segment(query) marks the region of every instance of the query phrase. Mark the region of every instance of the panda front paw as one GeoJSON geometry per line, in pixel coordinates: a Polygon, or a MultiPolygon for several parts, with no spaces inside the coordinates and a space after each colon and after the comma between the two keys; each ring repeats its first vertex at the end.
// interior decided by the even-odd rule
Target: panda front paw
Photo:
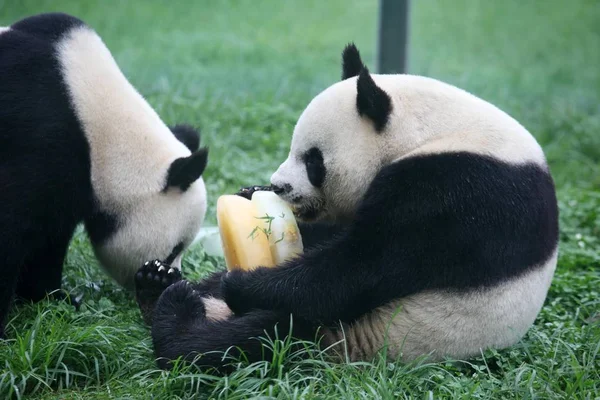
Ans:
{"type": "Polygon", "coordinates": [[[246,199],[251,200],[253,194],[257,191],[272,191],[272,187],[270,186],[250,186],[248,187],[244,187],[239,190],[236,194],[237,195],[246,198],[246,199]]]}
{"type": "Polygon", "coordinates": [[[179,270],[168,265],[158,260],[152,260],[145,263],[138,271],[135,276],[135,282],[136,300],[139,306],[144,320],[148,325],[152,325],[152,314],[157,301],[166,288],[183,279],[179,270]]]}

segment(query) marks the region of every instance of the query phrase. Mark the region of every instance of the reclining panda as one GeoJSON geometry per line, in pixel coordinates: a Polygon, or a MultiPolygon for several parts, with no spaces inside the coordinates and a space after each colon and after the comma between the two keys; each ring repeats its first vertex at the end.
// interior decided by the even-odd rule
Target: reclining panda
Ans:
{"type": "Polygon", "coordinates": [[[169,361],[181,357],[207,367],[226,368],[223,351],[235,357],[241,349],[251,362],[269,355],[256,338],[267,335],[274,338],[274,325],[281,338],[290,328],[290,313],[294,338],[315,340],[352,360],[370,360],[381,350],[386,350],[389,358],[408,361],[427,354],[432,359],[472,357],[489,348],[504,348],[518,342],[532,325],[545,300],[557,264],[558,214],[554,185],[542,149],[524,127],[496,107],[464,91],[433,79],[406,75],[372,75],[362,63],[358,50],[351,44],[343,51],[343,79],[313,98],[295,126],[289,156],[271,178],[272,189],[296,209],[304,239],[312,241],[310,234],[324,234],[310,223],[332,221],[330,237],[308,246],[304,254],[275,268],[217,273],[201,283],[176,282],[181,276],[158,261],[144,266],[135,278],[141,303],[151,304],[158,299],[153,315],[152,336],[160,367],[169,368],[169,361]]]}
{"type": "Polygon", "coordinates": [[[120,285],[133,289],[133,278],[140,264],[150,257],[165,259],[175,267],[179,265],[182,253],[195,237],[203,221],[206,210],[206,190],[201,176],[207,163],[207,149],[199,149],[199,133],[187,125],[177,125],[170,130],[146,101],[127,80],[99,36],[79,19],[59,12],[28,17],[0,30],[0,264],[0,338],[4,336],[4,323],[13,295],[35,301],[60,288],[63,263],[71,237],[79,222],[84,223],[101,264],[120,285]]]}

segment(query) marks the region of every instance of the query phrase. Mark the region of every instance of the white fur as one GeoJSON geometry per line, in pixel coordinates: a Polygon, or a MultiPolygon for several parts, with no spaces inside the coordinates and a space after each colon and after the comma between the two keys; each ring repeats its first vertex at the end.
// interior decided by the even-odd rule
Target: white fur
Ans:
{"type": "MultiPolygon", "coordinates": [[[[280,186],[291,184],[292,192],[282,195],[288,202],[302,197],[300,208],[305,204],[322,205],[321,218],[350,220],[370,183],[382,167],[405,157],[454,151],[463,151],[490,156],[512,164],[531,162],[547,168],[543,151],[532,135],[514,119],[496,107],[460,89],[430,78],[405,75],[371,75],[376,84],[390,95],[394,109],[383,133],[376,133],[370,120],[359,116],[356,107],[357,77],[336,83],[315,97],[302,114],[295,127],[289,155],[272,177],[271,183],[280,186]],[[323,187],[319,190],[309,183],[302,157],[310,147],[318,147],[322,151],[327,174],[323,187]]],[[[375,310],[351,326],[345,326],[340,330],[326,330],[326,342],[330,345],[345,338],[345,343],[333,347],[341,351],[345,345],[352,360],[369,359],[388,342],[388,355],[408,360],[431,352],[435,359],[446,356],[458,358],[476,355],[480,349],[508,347],[521,339],[534,321],[544,302],[557,263],[556,252],[546,264],[520,278],[505,282],[489,290],[458,294],[443,291],[425,292],[397,300],[375,310]]]]}
{"type": "MultiPolygon", "coordinates": [[[[201,177],[183,194],[176,188],[161,194],[170,164],[177,158],[189,156],[190,152],[172,133],[152,108],[127,80],[99,36],[89,28],[81,27],[71,31],[58,45],[58,54],[63,73],[78,117],[83,125],[90,148],[92,186],[101,208],[120,216],[122,225],[115,235],[104,245],[96,249],[96,254],[104,266],[118,282],[127,285],[131,282],[125,282],[144,261],[153,258],[164,259],[179,242],[183,241],[186,246],[192,242],[202,223],[206,212],[206,190],[201,177]]],[[[173,266],[180,267],[180,255],[173,266]]]]}
{"type": "Polygon", "coordinates": [[[308,202],[323,203],[327,216],[334,218],[347,218],[351,217],[366,188],[382,167],[401,158],[419,154],[430,154],[451,151],[466,151],[491,156],[511,163],[534,162],[544,166],[546,162],[542,149],[530,133],[510,116],[491,104],[451,85],[430,78],[407,75],[372,75],[374,82],[391,96],[394,108],[385,132],[377,135],[368,119],[360,117],[356,109],[356,78],[351,78],[334,84],[315,97],[303,112],[295,127],[289,156],[273,175],[270,181],[276,185],[291,184],[294,190],[283,198],[290,201],[300,196],[308,202]],[[315,145],[322,150],[328,174],[322,193],[313,187],[308,180],[301,155],[315,145]]]}
{"type": "Polygon", "coordinates": [[[204,304],[206,316],[207,320],[216,321],[226,320],[232,316],[233,314],[227,305],[224,300],[218,299],[211,296],[207,297],[201,297],[204,304]]]}
{"type": "Polygon", "coordinates": [[[10,28],[8,27],[0,27],[0,34],[4,33],[10,30],[10,28]]]}
{"type": "Polygon", "coordinates": [[[420,293],[388,304],[363,317],[353,325],[325,331],[326,344],[330,345],[336,353],[355,361],[374,357],[378,351],[385,349],[391,358],[408,361],[427,354],[431,360],[439,360],[445,357],[460,359],[476,356],[488,348],[502,349],[515,344],[524,336],[533,323],[542,307],[556,267],[557,252],[541,267],[521,278],[506,282],[492,289],[464,294],[453,294],[441,292],[420,293]]]}

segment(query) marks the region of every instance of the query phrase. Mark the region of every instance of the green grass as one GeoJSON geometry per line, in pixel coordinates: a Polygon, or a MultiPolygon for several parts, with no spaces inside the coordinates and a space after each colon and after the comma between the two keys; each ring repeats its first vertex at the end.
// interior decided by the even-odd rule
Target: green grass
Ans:
{"type": "MultiPolygon", "coordinates": [[[[8,342],[0,344],[0,396],[44,399],[165,398],[192,397],[233,399],[255,397],[299,398],[563,398],[594,399],[600,397],[600,320],[592,318],[600,311],[600,4],[594,0],[527,2],[515,1],[414,1],[410,48],[410,72],[439,78],[464,88],[502,107],[525,125],[543,144],[558,187],[561,216],[561,249],[558,270],[543,311],[525,339],[516,346],[500,352],[488,351],[470,362],[404,365],[379,359],[370,364],[329,364],[317,355],[308,362],[275,360],[243,367],[226,379],[182,369],[169,373],[155,370],[149,336],[131,295],[118,288],[99,269],[83,232],[76,233],[66,262],[64,286],[74,293],[85,293],[85,305],[79,313],[66,304],[51,301],[17,307],[11,315],[8,342]]],[[[339,53],[346,42],[355,40],[369,66],[374,66],[377,1],[160,1],[128,2],[45,0],[0,0],[0,26],[33,13],[53,10],[68,11],[86,20],[101,34],[125,73],[168,123],[183,121],[199,124],[211,154],[205,177],[211,201],[207,223],[213,224],[216,196],[234,191],[243,185],[263,183],[286,156],[295,119],[313,96],[340,78],[339,53]]],[[[184,274],[197,277],[224,266],[222,261],[209,258],[198,246],[185,255],[184,274]]]]}

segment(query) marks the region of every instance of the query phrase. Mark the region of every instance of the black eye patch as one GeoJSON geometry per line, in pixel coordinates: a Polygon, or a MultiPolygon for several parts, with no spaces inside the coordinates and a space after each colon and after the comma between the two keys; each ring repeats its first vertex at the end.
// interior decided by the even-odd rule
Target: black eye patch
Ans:
{"type": "Polygon", "coordinates": [[[324,165],[323,156],[321,151],[317,148],[313,147],[306,152],[303,157],[304,162],[306,167],[308,179],[313,186],[320,188],[325,180],[326,173],[326,169],[324,165]]]}

